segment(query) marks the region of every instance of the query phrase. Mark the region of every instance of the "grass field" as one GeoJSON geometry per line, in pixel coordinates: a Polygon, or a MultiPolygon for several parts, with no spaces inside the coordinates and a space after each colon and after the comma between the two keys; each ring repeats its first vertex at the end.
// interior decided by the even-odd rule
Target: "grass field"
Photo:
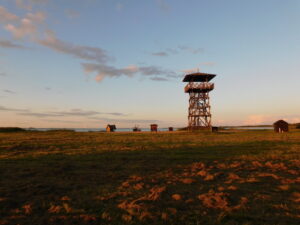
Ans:
{"type": "Polygon", "coordinates": [[[294,131],[287,134],[276,134],[271,131],[232,131],[216,133],[188,133],[184,132],[164,133],[93,133],[57,132],[30,132],[0,133],[0,225],[9,224],[36,224],[40,225],[53,224],[211,224],[300,224],[300,131],[294,131]]]}

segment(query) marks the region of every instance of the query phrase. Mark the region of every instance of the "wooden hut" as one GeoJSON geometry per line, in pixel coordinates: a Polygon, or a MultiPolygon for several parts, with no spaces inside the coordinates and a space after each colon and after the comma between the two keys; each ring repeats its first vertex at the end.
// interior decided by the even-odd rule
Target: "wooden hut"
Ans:
{"type": "Polygon", "coordinates": [[[274,130],[274,131],[278,133],[289,132],[289,125],[286,121],[282,120],[280,120],[278,121],[273,124],[274,130]]]}
{"type": "Polygon", "coordinates": [[[173,131],[173,127],[169,127],[169,131],[173,131]]]}
{"type": "Polygon", "coordinates": [[[106,132],[114,132],[116,130],[116,126],[114,125],[112,125],[108,124],[106,128],[106,132]]]}
{"type": "Polygon", "coordinates": [[[156,124],[151,124],[150,126],[151,132],[157,132],[158,130],[158,125],[156,124]]]}
{"type": "Polygon", "coordinates": [[[212,132],[218,132],[219,130],[219,128],[218,127],[214,127],[213,125],[212,130],[212,132]]]}

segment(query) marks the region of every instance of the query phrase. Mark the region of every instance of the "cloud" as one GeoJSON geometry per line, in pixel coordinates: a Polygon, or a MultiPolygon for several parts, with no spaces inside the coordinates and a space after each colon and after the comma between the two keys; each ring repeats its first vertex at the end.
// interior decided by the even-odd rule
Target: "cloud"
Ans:
{"type": "Polygon", "coordinates": [[[5,23],[14,22],[18,21],[19,17],[14,14],[11,13],[7,11],[7,9],[1,6],[0,7],[0,23],[5,23]]]}
{"type": "Polygon", "coordinates": [[[51,113],[63,116],[90,116],[102,114],[118,116],[126,116],[126,114],[115,112],[101,112],[89,110],[75,109],[73,109],[69,111],[61,111],[53,112],[51,113]]]}
{"type": "Polygon", "coordinates": [[[46,117],[61,117],[61,115],[49,113],[41,113],[29,112],[25,112],[23,113],[18,113],[18,115],[29,116],[41,118],[46,117]]]}
{"type": "Polygon", "coordinates": [[[34,13],[28,13],[25,17],[20,19],[14,24],[9,23],[5,25],[5,29],[10,32],[11,32],[15,39],[21,39],[27,36],[31,37],[33,40],[38,34],[38,26],[43,23],[46,17],[44,13],[42,12],[38,12],[34,13]]]}
{"type": "Polygon", "coordinates": [[[0,72],[0,76],[7,76],[7,74],[3,72],[0,72]]]}
{"type": "MultiPolygon", "coordinates": [[[[28,116],[40,118],[49,117],[66,117],[70,116],[83,117],[89,117],[99,115],[104,115],[123,116],[127,116],[126,114],[115,112],[101,112],[89,110],[76,109],[72,109],[69,111],[63,111],[37,112],[33,112],[28,110],[27,109],[25,113],[24,111],[18,113],[18,115],[28,116]]],[[[1,107],[0,109],[1,111],[1,107]]]]}
{"type": "Polygon", "coordinates": [[[25,49],[25,47],[21,45],[17,44],[14,43],[9,40],[0,40],[0,47],[7,48],[14,48],[21,49],[25,49]]]}
{"type": "Polygon", "coordinates": [[[55,123],[68,123],[75,124],[73,123],[78,124],[87,123],[84,121],[75,121],[65,120],[61,120],[47,119],[42,120],[44,121],[52,123],[52,122],[55,123]]]}
{"type": "Polygon", "coordinates": [[[189,52],[193,54],[203,53],[204,52],[204,48],[194,48],[186,46],[178,46],[178,47],[180,50],[189,52]]]}
{"type": "Polygon", "coordinates": [[[167,70],[160,67],[154,66],[146,66],[144,67],[140,67],[140,70],[143,75],[153,76],[153,75],[157,76],[161,75],[166,76],[171,76],[175,75],[175,72],[171,71],[172,70],[167,70]]]}
{"type": "Polygon", "coordinates": [[[120,113],[114,112],[110,113],[104,113],[108,115],[119,116],[127,116],[127,114],[120,113]]]}
{"type": "MultiPolygon", "coordinates": [[[[45,30],[46,25],[45,22],[46,16],[43,12],[27,13],[25,17],[23,18],[16,17],[3,8],[2,11],[10,21],[14,21],[14,23],[9,23],[5,25],[5,29],[10,32],[15,38],[19,39],[29,37],[29,41],[36,43],[57,52],[72,56],[78,59],[85,60],[81,64],[85,73],[96,73],[95,81],[100,82],[106,77],[119,77],[124,76],[131,77],[137,74],[147,76],[166,77],[175,78],[176,76],[175,72],[155,66],[146,66],[140,67],[133,65],[121,68],[106,64],[114,59],[103,49],[98,47],[93,47],[81,45],[77,45],[57,38],[54,32],[50,30],[45,30]]],[[[176,50],[168,49],[169,52],[175,53],[176,50]]]]}
{"type": "Polygon", "coordinates": [[[123,68],[117,68],[113,66],[103,65],[105,64],[86,63],[82,63],[82,66],[85,72],[88,73],[95,73],[97,74],[95,80],[98,82],[102,81],[105,77],[115,77],[126,76],[130,77],[134,75],[138,71],[138,67],[134,66],[130,66],[123,68]]]}
{"type": "MultiPolygon", "coordinates": [[[[85,117],[90,120],[95,121],[104,121],[108,123],[124,122],[131,123],[156,123],[160,122],[159,120],[145,119],[128,119],[120,118],[119,116],[127,116],[127,114],[120,113],[116,112],[106,112],[108,113],[102,112],[93,111],[78,109],[73,109],[69,111],[46,112],[33,112],[30,110],[26,109],[10,108],[2,106],[0,106],[0,111],[15,112],[19,115],[40,118],[62,117],[75,116],[85,117]],[[118,117],[113,118],[109,117],[100,117],[96,116],[101,114],[105,114],[108,115],[117,116],[118,117]]],[[[59,120],[55,120],[47,119],[47,121],[51,122],[56,122],[59,120]]],[[[64,120],[60,120],[60,122],[69,122],[64,120]]]]}
{"type": "Polygon", "coordinates": [[[179,54],[182,52],[187,52],[191,54],[197,54],[202,53],[204,52],[204,48],[194,48],[187,46],[180,45],[175,48],[167,48],[161,51],[151,53],[152,55],[157,56],[164,57],[179,54]]]}
{"type": "MultiPolygon", "coordinates": [[[[39,32],[39,25],[44,25],[44,23],[46,16],[43,12],[37,12],[35,13],[29,13],[23,18],[16,18],[15,24],[9,23],[5,25],[5,29],[11,33],[15,38],[19,39],[29,36],[30,40],[38,44],[48,48],[57,52],[72,56],[79,59],[96,62],[99,64],[103,64],[103,68],[106,63],[113,59],[107,53],[104,49],[96,47],[85,46],[81,45],[77,45],[58,39],[53,31],[47,30],[43,32],[39,32]],[[42,38],[39,37],[41,33],[45,36],[42,38]]],[[[106,66],[108,70],[109,66],[106,66]]],[[[5,43],[6,45],[9,43],[5,43]]],[[[99,80],[99,76],[97,79],[99,80]]]]}
{"type": "Polygon", "coordinates": [[[37,42],[42,45],[58,52],[73,56],[73,57],[81,59],[95,61],[101,63],[105,63],[111,59],[112,58],[107,55],[106,51],[100,48],[87,46],[75,45],[71,43],[60,40],[56,38],[53,32],[48,31],[46,34],[46,38],[44,39],[38,40],[37,42]]]}
{"type": "Polygon", "coordinates": [[[52,112],[53,115],[57,115],[64,116],[90,116],[94,115],[101,114],[100,112],[92,111],[87,111],[79,109],[73,109],[69,111],[56,112],[52,112]]]}
{"type": "Polygon", "coordinates": [[[43,12],[37,12],[35,13],[29,13],[26,15],[26,19],[27,18],[35,23],[39,24],[44,23],[46,18],[46,14],[43,12]]]}
{"type": "Polygon", "coordinates": [[[16,26],[11,24],[7,24],[5,27],[5,29],[13,34],[14,38],[19,39],[20,39],[28,35],[33,37],[35,35],[36,31],[36,26],[28,19],[22,19],[21,24],[20,26],[16,26]]]}
{"type": "Polygon", "coordinates": [[[166,56],[170,55],[166,52],[160,51],[162,52],[156,52],[152,53],[152,55],[157,56],[166,56]]]}
{"type": "Polygon", "coordinates": [[[85,72],[89,74],[90,73],[96,73],[96,81],[100,82],[101,81],[106,77],[119,77],[124,76],[131,77],[137,74],[140,74],[146,76],[174,76],[175,72],[158,67],[154,66],[147,66],[139,67],[135,65],[133,65],[123,68],[118,68],[101,64],[86,63],[82,63],[85,72]]]}
{"type": "Polygon", "coordinates": [[[5,89],[3,91],[10,94],[16,94],[16,92],[11,90],[5,89]]]}
{"type": "Polygon", "coordinates": [[[0,106],[0,111],[5,111],[20,112],[27,112],[28,110],[27,109],[23,109],[9,108],[2,106],[0,106]]]}
{"type": "Polygon", "coordinates": [[[245,120],[241,123],[244,125],[257,125],[272,124],[277,121],[281,119],[285,120],[290,123],[295,123],[300,122],[300,117],[297,115],[268,115],[258,114],[255,114],[247,116],[246,120],[245,120]]]}
{"type": "Polygon", "coordinates": [[[157,81],[168,81],[168,79],[160,77],[153,77],[149,79],[152,79],[150,80],[157,81]]]}
{"type": "Polygon", "coordinates": [[[120,122],[131,123],[158,123],[162,121],[157,120],[141,119],[124,119],[114,118],[98,117],[89,117],[89,119],[97,121],[104,121],[108,123],[115,123],[119,122],[122,123],[120,122]]]}
{"type": "MultiPolygon", "coordinates": [[[[94,122],[98,123],[100,121],[106,123],[127,123],[138,124],[136,123],[147,124],[157,123],[162,122],[158,120],[142,119],[123,119],[115,118],[97,117],[90,117],[88,118],[91,122],[95,123],[94,122]]],[[[79,121],[61,120],[50,119],[46,119],[43,121],[51,122],[68,123],[82,123],[86,124],[88,122],[84,121],[79,121]]]]}
{"type": "Polygon", "coordinates": [[[252,125],[257,125],[265,123],[263,122],[270,123],[270,117],[265,115],[249,115],[247,119],[245,120],[243,124],[252,125]]]}
{"type": "Polygon", "coordinates": [[[116,112],[104,112],[92,111],[88,111],[80,109],[72,109],[71,111],[59,112],[55,112],[57,113],[65,115],[82,116],[89,116],[101,114],[111,115],[118,116],[127,116],[127,114],[116,112]]]}

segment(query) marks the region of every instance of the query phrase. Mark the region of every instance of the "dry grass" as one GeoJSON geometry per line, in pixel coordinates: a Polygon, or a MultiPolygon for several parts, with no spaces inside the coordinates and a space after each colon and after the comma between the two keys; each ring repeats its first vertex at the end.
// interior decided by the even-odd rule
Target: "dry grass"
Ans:
{"type": "Polygon", "coordinates": [[[276,134],[270,131],[245,131],[243,132],[205,133],[187,133],[183,132],[163,133],[112,133],[34,132],[0,134],[0,170],[2,174],[0,180],[0,224],[297,224],[300,220],[300,133],[295,131],[288,134],[276,134]]]}

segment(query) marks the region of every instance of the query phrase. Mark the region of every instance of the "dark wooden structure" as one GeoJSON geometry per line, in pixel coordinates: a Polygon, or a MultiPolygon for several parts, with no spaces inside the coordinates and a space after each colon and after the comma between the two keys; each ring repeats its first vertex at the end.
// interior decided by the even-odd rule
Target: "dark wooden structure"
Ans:
{"type": "Polygon", "coordinates": [[[156,124],[151,124],[150,126],[151,132],[157,132],[158,130],[158,125],[156,124]]]}
{"type": "Polygon", "coordinates": [[[133,127],[133,132],[141,132],[141,130],[138,126],[134,126],[136,127],[133,127]]]}
{"type": "Polygon", "coordinates": [[[212,132],[218,132],[219,130],[219,128],[217,127],[212,127],[212,132]]]}
{"type": "Polygon", "coordinates": [[[203,73],[198,72],[196,73],[188,74],[184,77],[183,82],[188,82],[184,89],[185,93],[189,93],[189,98],[188,121],[188,130],[211,129],[211,113],[210,109],[211,109],[210,103],[209,92],[214,89],[214,83],[208,82],[213,79],[217,75],[213,74],[203,73]]]}
{"type": "Polygon", "coordinates": [[[116,126],[114,125],[112,125],[108,124],[106,128],[106,132],[114,132],[116,130],[116,126]]]}
{"type": "Polygon", "coordinates": [[[286,121],[282,120],[280,120],[278,121],[273,124],[274,130],[274,131],[278,133],[289,132],[289,125],[286,121]]]}
{"type": "Polygon", "coordinates": [[[169,127],[169,129],[168,127],[169,131],[173,131],[174,130],[173,127],[169,127]]]}

